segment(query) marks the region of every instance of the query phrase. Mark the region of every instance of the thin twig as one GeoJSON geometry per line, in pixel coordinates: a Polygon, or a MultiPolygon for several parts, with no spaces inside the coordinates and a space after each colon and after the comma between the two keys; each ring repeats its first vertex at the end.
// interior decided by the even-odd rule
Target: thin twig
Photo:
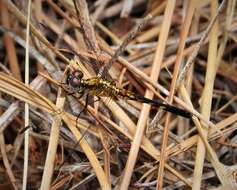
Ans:
{"type": "Polygon", "coordinates": [[[139,32],[144,28],[152,17],[151,15],[147,15],[141,22],[137,24],[135,28],[130,32],[126,38],[115,52],[114,54],[108,63],[108,64],[101,68],[101,69],[98,74],[98,76],[104,76],[108,71],[117,59],[125,49],[131,40],[133,40],[137,34],[139,32]]]}
{"type": "Polygon", "coordinates": [[[197,56],[199,51],[199,50],[207,37],[211,30],[215,22],[224,8],[225,6],[226,0],[223,0],[218,9],[215,15],[212,19],[210,23],[204,33],[202,33],[202,36],[200,40],[193,51],[193,52],[188,59],[184,67],[180,73],[178,79],[177,78],[177,83],[176,87],[177,87],[181,84],[185,77],[193,62],[197,56]]]}

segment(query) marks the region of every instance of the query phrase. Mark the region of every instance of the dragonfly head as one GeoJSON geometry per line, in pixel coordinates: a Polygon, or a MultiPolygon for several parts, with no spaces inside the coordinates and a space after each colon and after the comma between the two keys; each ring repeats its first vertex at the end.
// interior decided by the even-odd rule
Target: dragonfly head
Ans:
{"type": "Polygon", "coordinates": [[[70,86],[75,87],[79,87],[81,83],[81,81],[83,77],[83,73],[79,70],[74,70],[73,72],[69,74],[66,80],[66,83],[70,86]]]}

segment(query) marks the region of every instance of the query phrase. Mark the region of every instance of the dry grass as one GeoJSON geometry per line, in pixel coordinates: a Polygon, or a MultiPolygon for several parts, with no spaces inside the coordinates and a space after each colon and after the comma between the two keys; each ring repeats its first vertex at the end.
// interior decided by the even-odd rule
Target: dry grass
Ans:
{"type": "Polygon", "coordinates": [[[91,189],[95,188],[108,189],[116,188],[123,189],[236,189],[236,123],[237,119],[236,108],[237,75],[236,64],[236,2],[232,0],[219,4],[215,1],[178,1],[170,0],[162,1],[126,0],[117,2],[113,1],[67,1],[61,0],[56,3],[51,0],[33,2],[30,27],[29,69],[30,85],[23,84],[25,59],[27,15],[27,5],[19,1],[17,5],[5,0],[0,3],[2,49],[0,59],[0,81],[1,101],[0,134],[1,163],[0,168],[0,189],[21,189],[23,182],[24,147],[23,142],[24,136],[21,132],[27,123],[23,116],[23,102],[30,105],[29,124],[29,158],[27,174],[27,189],[91,189]],[[126,88],[151,99],[160,99],[165,102],[181,107],[193,114],[192,120],[185,119],[150,106],[132,101],[117,101],[103,97],[100,102],[91,103],[87,111],[76,117],[85,105],[85,98],[79,99],[66,93],[60,86],[65,80],[67,69],[80,69],[88,79],[92,77],[107,64],[108,72],[107,77],[117,82],[117,86],[126,88]],[[122,51],[126,46],[126,52],[112,60],[115,50],[122,43],[122,51]],[[129,32],[142,22],[144,26],[129,32]],[[152,15],[151,19],[144,21],[146,15],[152,15]]]}

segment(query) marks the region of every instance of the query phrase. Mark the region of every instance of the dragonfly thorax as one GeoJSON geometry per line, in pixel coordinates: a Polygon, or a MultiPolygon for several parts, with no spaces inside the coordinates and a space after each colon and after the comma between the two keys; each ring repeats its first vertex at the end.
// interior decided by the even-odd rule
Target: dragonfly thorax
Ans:
{"type": "Polygon", "coordinates": [[[74,87],[76,88],[80,86],[81,82],[82,79],[84,75],[83,74],[80,70],[75,70],[70,74],[69,74],[66,80],[66,82],[69,86],[74,87]]]}

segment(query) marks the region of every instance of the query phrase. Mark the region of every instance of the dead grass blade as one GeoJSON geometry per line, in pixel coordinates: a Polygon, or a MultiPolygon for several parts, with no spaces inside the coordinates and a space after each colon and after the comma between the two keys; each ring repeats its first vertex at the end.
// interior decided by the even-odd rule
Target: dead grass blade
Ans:
{"type": "MultiPolygon", "coordinates": [[[[76,138],[78,140],[82,139],[82,135],[78,130],[76,127],[75,121],[73,122],[69,116],[63,110],[59,110],[56,106],[56,105],[43,96],[29,88],[19,81],[14,78],[7,75],[3,73],[0,73],[0,91],[1,91],[10,95],[14,97],[31,105],[48,112],[52,114],[57,114],[55,115],[60,116],[67,125],[76,138]]],[[[87,157],[91,164],[94,170],[101,185],[102,190],[103,189],[109,189],[110,185],[102,168],[98,160],[96,155],[85,140],[81,140],[80,145],[87,157]]]]}

